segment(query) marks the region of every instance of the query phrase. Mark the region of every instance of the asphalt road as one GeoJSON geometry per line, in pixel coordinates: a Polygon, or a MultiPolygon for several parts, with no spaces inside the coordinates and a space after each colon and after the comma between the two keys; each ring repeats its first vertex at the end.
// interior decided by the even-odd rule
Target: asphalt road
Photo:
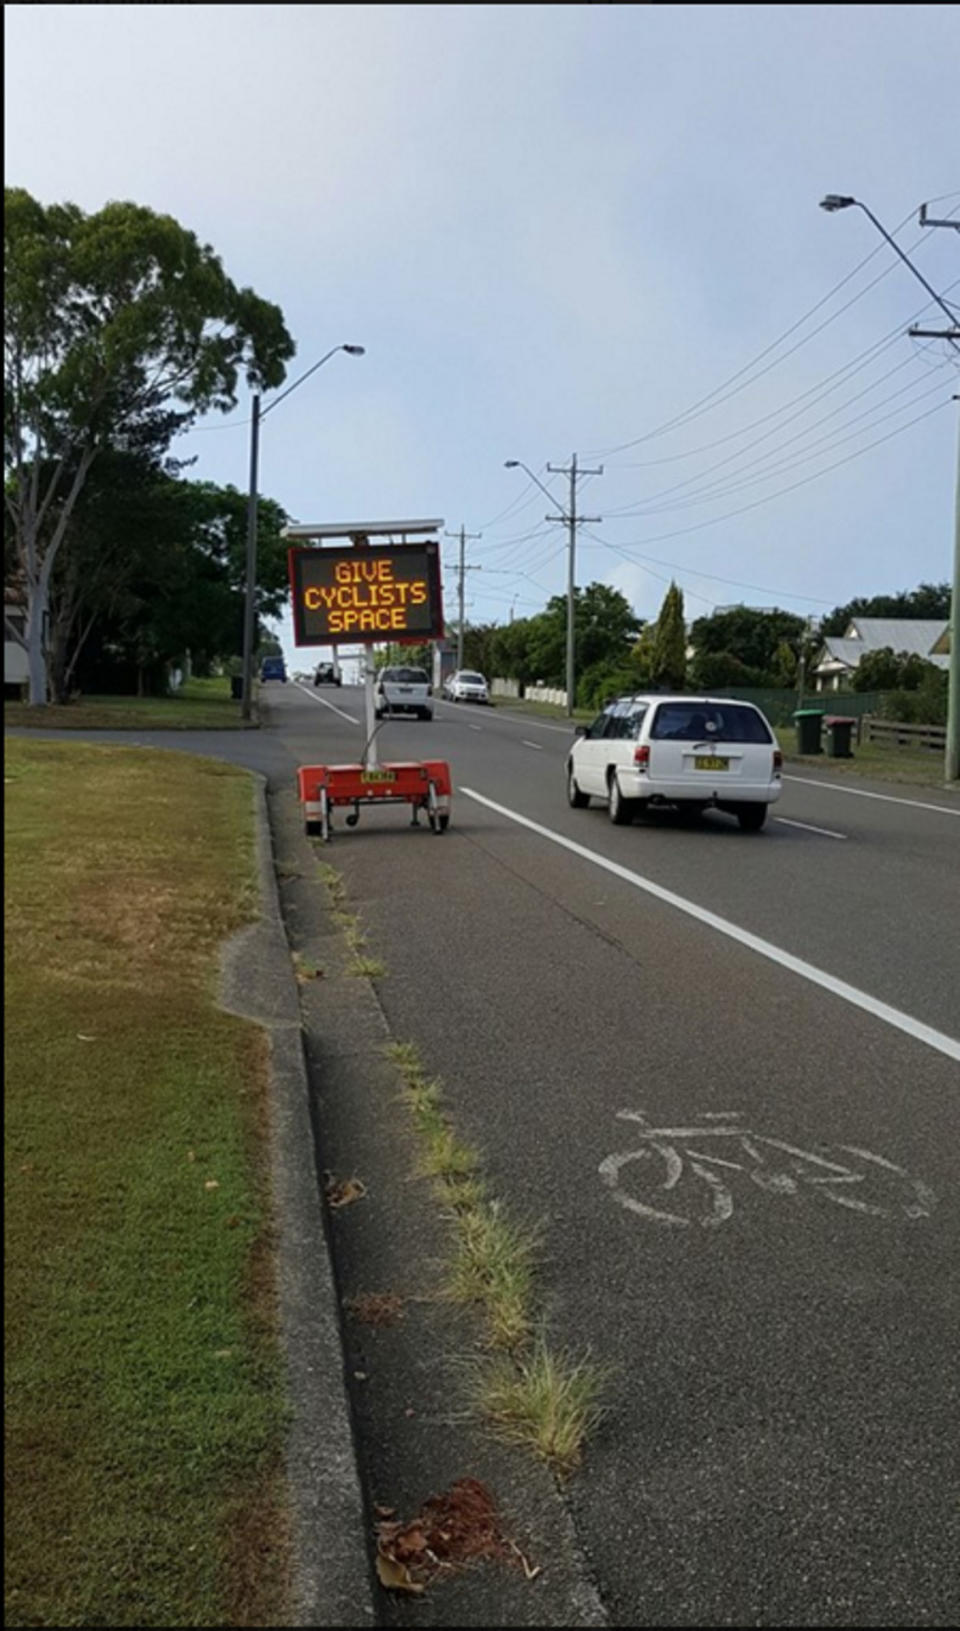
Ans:
{"type": "MultiPolygon", "coordinates": [[[[546,1228],[542,1285],[555,1338],[611,1367],[611,1410],[568,1494],[580,1541],[613,1625],[954,1625],[960,1621],[960,1465],[957,1461],[960,1205],[960,802],[945,793],[831,779],[829,768],[791,777],[765,831],[749,835],[720,815],[692,827],[669,817],[614,829],[602,809],[570,810],[562,771],[571,733],[553,721],[438,703],[433,723],[387,721],[377,739],[382,758],[447,757],[456,785],[451,829],[439,838],[391,810],[368,810],[352,832],[338,822],[328,858],[344,873],[372,945],[390,971],[377,990],[393,1034],[413,1041],[443,1082],[460,1132],[484,1151],[495,1193],[546,1228]]],[[[284,788],[298,763],[355,760],[360,740],[360,692],[265,687],[266,730],[176,743],[253,764],[284,788]]]]}
{"type": "MultiPolygon", "coordinates": [[[[415,1040],[444,1083],[460,1129],[486,1152],[496,1192],[547,1227],[544,1284],[554,1332],[613,1368],[612,1410],[569,1494],[578,1530],[613,1624],[948,1625],[960,1619],[957,1429],[960,1225],[960,805],[948,796],[866,783],[829,785],[829,770],[791,779],[766,831],[747,835],[722,815],[688,827],[671,818],[614,829],[602,809],[569,810],[562,771],[570,733],[556,723],[438,703],[434,723],[387,721],[378,740],[381,758],[448,757],[457,790],[448,834],[411,832],[399,811],[369,810],[352,832],[338,826],[330,852],[390,973],[379,993],[394,1034],[415,1040]],[[792,959],[856,988],[877,1011],[814,982],[792,959]],[[768,943],[762,952],[690,912],[691,907],[768,943]],[[596,860],[559,845],[556,836],[586,848],[596,860]]],[[[359,691],[311,692],[292,685],[268,691],[269,733],[299,763],[356,758],[362,711],[359,691]]]]}

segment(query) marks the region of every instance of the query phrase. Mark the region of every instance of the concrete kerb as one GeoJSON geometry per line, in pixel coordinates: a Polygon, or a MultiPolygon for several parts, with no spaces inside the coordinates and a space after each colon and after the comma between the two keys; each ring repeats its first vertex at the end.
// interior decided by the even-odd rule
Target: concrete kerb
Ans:
{"type": "Polygon", "coordinates": [[[376,1622],[366,1538],[366,1521],[346,1386],[339,1310],[322,1208],[297,988],[279,904],[264,778],[256,776],[255,796],[261,918],[227,942],[222,954],[221,1003],[227,1011],[262,1024],[270,1033],[271,1173],[277,1233],[278,1293],[292,1414],[286,1455],[293,1521],[293,1596],[290,1626],[369,1626],[376,1622]]]}

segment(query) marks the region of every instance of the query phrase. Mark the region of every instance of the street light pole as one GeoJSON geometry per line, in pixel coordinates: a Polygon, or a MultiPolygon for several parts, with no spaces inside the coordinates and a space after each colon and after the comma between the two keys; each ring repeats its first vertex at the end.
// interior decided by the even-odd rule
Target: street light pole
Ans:
{"type": "Polygon", "coordinates": [[[947,735],[945,761],[945,778],[948,783],[960,780],[960,432],[958,432],[958,448],[955,496],[955,522],[953,579],[949,628],[947,735]]]}
{"type": "Polygon", "coordinates": [[[251,436],[247,518],[246,583],[244,609],[243,640],[243,666],[241,716],[244,721],[250,721],[252,712],[253,656],[255,637],[255,592],[257,561],[257,513],[260,407],[260,393],[254,393],[252,400],[251,436]]]}
{"type": "MultiPolygon", "coordinates": [[[[960,780],[960,447],[958,457],[955,509],[954,557],[948,640],[949,644],[946,743],[944,768],[945,780],[949,783],[960,780]]],[[[950,330],[933,332],[915,328],[908,330],[911,336],[944,339],[960,352],[960,335],[956,314],[927,281],[867,206],[853,197],[828,193],[819,206],[830,213],[850,207],[860,208],[921,284],[950,322],[950,330]]],[[[926,205],[920,207],[920,225],[958,225],[953,222],[934,222],[926,218],[926,205]]]]}
{"type": "Polygon", "coordinates": [[[932,287],[867,206],[855,198],[828,193],[820,203],[820,207],[830,214],[851,207],[858,207],[866,214],[876,228],[922,285],[933,300],[945,314],[953,325],[956,321],[956,316],[932,287]]]}
{"type": "MultiPolygon", "coordinates": [[[[579,475],[603,475],[603,465],[594,470],[583,470],[578,467],[577,454],[573,453],[570,468],[547,466],[548,472],[568,475],[570,479],[570,499],[569,510],[556,516],[547,515],[546,520],[564,523],[568,526],[568,571],[565,680],[566,678],[566,716],[571,717],[574,709],[575,675],[575,562],[577,525],[581,523],[599,524],[603,518],[578,516],[576,510],[576,486],[579,475]]],[[[523,461],[509,460],[504,462],[506,468],[522,468],[531,480],[555,503],[555,498],[523,461]]]]}
{"type": "Polygon", "coordinates": [[[249,478],[247,515],[247,542],[243,637],[241,718],[247,723],[252,717],[253,666],[256,619],[257,533],[259,445],[259,430],[262,419],[340,350],[352,356],[364,355],[365,347],[352,344],[341,344],[330,350],[262,410],[259,391],[254,393],[252,403],[249,478]]]}

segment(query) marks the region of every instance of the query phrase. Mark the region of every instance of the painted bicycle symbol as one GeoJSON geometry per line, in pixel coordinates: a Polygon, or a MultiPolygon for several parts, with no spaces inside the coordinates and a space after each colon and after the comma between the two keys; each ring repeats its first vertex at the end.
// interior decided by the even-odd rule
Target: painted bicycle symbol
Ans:
{"type": "Polygon", "coordinates": [[[756,1133],[741,1124],[741,1112],[707,1112],[690,1125],[652,1126],[644,1111],[622,1110],[616,1119],[636,1124],[640,1144],[636,1148],[606,1157],[597,1170],[616,1202],[628,1210],[661,1224],[686,1227],[697,1221],[706,1228],[721,1226],[734,1212],[734,1185],[745,1179],[772,1196],[795,1196],[805,1191],[859,1214],[878,1217],[902,1214],[912,1219],[930,1216],[937,1200],[930,1187],[887,1158],[856,1146],[841,1145],[829,1153],[843,1160],[799,1148],[786,1141],[756,1133]],[[704,1215],[683,1215],[697,1209],[698,1203],[707,1207],[704,1215]]]}

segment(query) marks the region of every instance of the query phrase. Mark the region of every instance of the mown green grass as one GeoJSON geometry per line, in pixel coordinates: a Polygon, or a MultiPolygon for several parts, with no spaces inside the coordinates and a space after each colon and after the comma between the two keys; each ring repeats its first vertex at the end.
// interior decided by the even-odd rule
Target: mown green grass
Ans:
{"type": "Polygon", "coordinates": [[[6,1617],[11,1624],[149,1626],[280,1623],[286,1551],[286,1509],[281,1462],[286,1405],[275,1328],[266,1164],[265,1042],[262,1032],[215,1007],[220,940],[257,912],[250,778],[230,767],[173,754],[31,739],[7,742],[6,907],[6,1617]]]}
{"type": "Polygon", "coordinates": [[[32,707],[22,702],[5,702],[4,722],[7,727],[90,730],[95,729],[179,729],[239,729],[245,727],[240,715],[240,703],[231,699],[229,678],[187,680],[177,693],[168,697],[87,696],[67,705],[49,704],[43,707],[32,707]]]}
{"type": "Polygon", "coordinates": [[[919,786],[944,788],[944,755],[938,752],[913,748],[896,749],[871,743],[852,744],[853,757],[848,759],[833,759],[825,752],[820,755],[800,755],[796,750],[796,731],[792,728],[777,728],[776,733],[787,760],[809,767],[817,767],[831,775],[852,775],[919,786]]]}

